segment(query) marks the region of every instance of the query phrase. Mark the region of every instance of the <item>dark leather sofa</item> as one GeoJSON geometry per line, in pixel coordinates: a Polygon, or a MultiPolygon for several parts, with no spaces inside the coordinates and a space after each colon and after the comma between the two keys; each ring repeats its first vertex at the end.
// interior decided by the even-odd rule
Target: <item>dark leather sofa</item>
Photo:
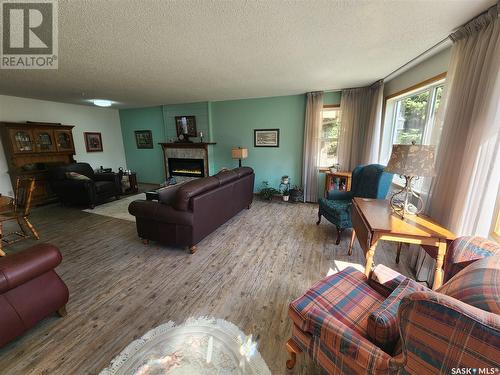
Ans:
{"type": "Polygon", "coordinates": [[[62,316],[66,313],[65,306],[69,297],[68,288],[53,269],[61,263],[62,257],[57,247],[46,244],[40,244],[19,252],[0,258],[0,347],[6,344],[32,327],[38,322],[56,311],[62,316]]]}
{"type": "Polygon", "coordinates": [[[172,187],[160,190],[159,195],[159,201],[136,200],[129,205],[129,212],[136,217],[138,235],[147,243],[148,240],[154,240],[165,244],[189,247],[191,254],[196,251],[196,244],[221,225],[245,208],[250,208],[253,198],[253,191],[255,175],[252,168],[246,167],[241,167],[231,170],[222,171],[213,176],[194,180],[172,187]]]}
{"type": "Polygon", "coordinates": [[[98,204],[102,203],[111,197],[118,199],[121,192],[121,185],[119,175],[115,173],[95,173],[91,166],[87,163],[73,163],[52,168],[49,172],[50,186],[61,202],[68,205],[84,205],[93,208],[98,204]],[[91,180],[78,180],[67,178],[67,172],[75,172],[89,178],[91,180]]]}

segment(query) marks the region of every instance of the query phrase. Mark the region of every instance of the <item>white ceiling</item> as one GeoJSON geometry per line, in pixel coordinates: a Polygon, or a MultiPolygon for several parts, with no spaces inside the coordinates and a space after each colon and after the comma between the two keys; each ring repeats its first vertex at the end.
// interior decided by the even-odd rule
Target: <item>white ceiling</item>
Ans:
{"type": "Polygon", "coordinates": [[[59,0],[59,70],[0,70],[0,93],[80,104],[91,98],[105,98],[118,102],[117,106],[124,107],[295,94],[315,90],[324,90],[365,85],[385,76],[445,37],[454,29],[493,5],[496,0],[404,1],[356,0],[320,1],[180,0],[176,1],[98,0],[91,1],[59,0]]]}

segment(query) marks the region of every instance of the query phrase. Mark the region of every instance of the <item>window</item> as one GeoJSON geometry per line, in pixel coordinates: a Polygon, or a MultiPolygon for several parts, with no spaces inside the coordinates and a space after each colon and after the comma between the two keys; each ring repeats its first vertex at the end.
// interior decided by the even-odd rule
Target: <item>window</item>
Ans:
{"type": "Polygon", "coordinates": [[[337,155],[338,141],[340,126],[340,108],[336,107],[331,107],[325,106],[322,112],[322,125],[319,142],[320,142],[319,149],[319,167],[329,167],[337,163],[337,155]]]}
{"type": "MultiPolygon", "coordinates": [[[[444,79],[440,74],[439,79],[432,80],[432,82],[422,85],[391,98],[387,98],[384,125],[384,134],[382,142],[382,154],[381,162],[386,164],[389,159],[393,144],[410,144],[414,142],[418,144],[438,146],[442,128],[442,121],[436,121],[438,111],[442,98],[444,86],[444,79]]],[[[415,190],[420,191],[425,190],[423,180],[419,180],[414,184],[415,190]]],[[[400,185],[404,185],[404,180],[396,175],[393,182],[400,185]]]]}

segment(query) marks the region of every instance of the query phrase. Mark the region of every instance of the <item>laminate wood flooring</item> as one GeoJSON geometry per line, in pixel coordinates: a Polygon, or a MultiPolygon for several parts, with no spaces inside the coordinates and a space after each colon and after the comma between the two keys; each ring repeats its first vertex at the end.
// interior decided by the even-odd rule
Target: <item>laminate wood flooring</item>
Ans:
{"type": "MultiPolygon", "coordinates": [[[[351,264],[363,271],[364,258],[357,243],[352,257],[346,255],[351,231],[346,231],[339,246],[335,246],[335,227],[325,220],[316,227],[317,205],[261,201],[256,199],[251,209],[243,211],[199,243],[197,252],[192,256],[185,251],[153,243],[144,246],[136,234],[135,223],[85,212],[78,209],[53,205],[34,209],[31,220],[39,231],[42,241],[58,245],[63,255],[63,262],[56,270],[69,287],[70,295],[66,318],[49,317],[15,341],[0,349],[0,374],[98,374],[128,344],[156,326],[171,320],[180,323],[189,317],[211,316],[231,321],[246,333],[258,337],[259,350],[273,374],[285,374],[286,349],[285,344],[291,333],[291,324],[287,314],[288,304],[329,271],[337,271],[351,264]]],[[[375,256],[375,263],[382,263],[409,275],[405,266],[407,255],[403,249],[400,265],[395,264],[395,244],[380,244],[375,256]]],[[[293,374],[320,374],[319,369],[304,355],[300,355],[293,374]]],[[[8,255],[38,241],[28,240],[5,248],[8,255]]]]}

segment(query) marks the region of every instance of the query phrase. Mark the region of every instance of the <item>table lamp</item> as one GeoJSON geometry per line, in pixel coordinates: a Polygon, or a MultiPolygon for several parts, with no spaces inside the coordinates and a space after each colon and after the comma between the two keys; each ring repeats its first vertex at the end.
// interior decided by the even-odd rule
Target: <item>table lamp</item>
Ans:
{"type": "Polygon", "coordinates": [[[239,147],[235,148],[232,148],[231,155],[233,160],[234,159],[238,159],[239,161],[239,167],[243,166],[242,165],[241,161],[242,159],[246,159],[248,156],[248,149],[239,147]]]}
{"type": "Polygon", "coordinates": [[[405,214],[410,214],[414,215],[420,213],[423,209],[423,202],[419,194],[413,190],[413,182],[420,177],[431,177],[435,175],[434,165],[435,151],[435,146],[423,145],[417,145],[413,142],[409,145],[399,144],[393,145],[391,157],[385,171],[399,175],[405,178],[405,185],[403,189],[395,193],[391,196],[390,203],[393,210],[404,219],[405,214]],[[417,201],[415,206],[411,202],[414,197],[417,201]]]}

